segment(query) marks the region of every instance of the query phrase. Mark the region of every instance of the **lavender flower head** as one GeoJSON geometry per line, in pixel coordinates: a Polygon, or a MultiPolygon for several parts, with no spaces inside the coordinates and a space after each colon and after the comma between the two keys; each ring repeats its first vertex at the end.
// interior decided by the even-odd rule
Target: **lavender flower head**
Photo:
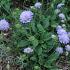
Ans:
{"type": "Polygon", "coordinates": [[[61,7],[65,5],[63,3],[59,3],[57,6],[57,9],[61,8],[63,8],[61,7]]]}
{"type": "Polygon", "coordinates": [[[62,13],[61,13],[58,15],[61,20],[66,20],[65,15],[62,13]]]}
{"type": "Polygon", "coordinates": [[[35,3],[34,7],[35,5],[35,8],[41,8],[42,4],[40,2],[36,2],[38,3],[35,3]]]}
{"type": "Polygon", "coordinates": [[[56,29],[58,35],[67,34],[66,30],[64,30],[59,24],[56,29]]]}
{"type": "Polygon", "coordinates": [[[63,52],[63,48],[61,47],[57,47],[55,51],[60,54],[64,53],[63,52]]]}
{"type": "Polygon", "coordinates": [[[60,43],[66,44],[70,42],[68,41],[70,41],[67,33],[66,30],[65,30],[60,26],[59,26],[56,28],[58,36],[60,43]]]}
{"type": "Polygon", "coordinates": [[[31,21],[33,17],[33,13],[30,11],[23,11],[20,16],[20,22],[25,23],[27,23],[31,21]]]}
{"type": "Polygon", "coordinates": [[[32,53],[33,51],[33,49],[29,47],[24,49],[24,53],[32,53]]]}
{"type": "Polygon", "coordinates": [[[68,35],[70,39],[70,32],[68,32],[68,35]]]}
{"type": "Polygon", "coordinates": [[[62,28],[59,24],[56,29],[59,30],[57,29],[62,29],[62,28]]]}
{"type": "Polygon", "coordinates": [[[0,30],[5,31],[3,30],[8,30],[9,28],[9,24],[5,19],[1,19],[3,20],[0,20],[0,30]]]}
{"type": "Polygon", "coordinates": [[[69,53],[70,49],[70,45],[66,45],[65,47],[66,51],[68,51],[69,53]]]}
{"type": "Polygon", "coordinates": [[[57,33],[58,35],[67,34],[67,32],[62,28],[58,29],[57,28],[57,33]]]}
{"type": "Polygon", "coordinates": [[[58,36],[60,43],[66,44],[69,43],[69,39],[68,35],[64,34],[62,35],[58,35],[58,36]]]}

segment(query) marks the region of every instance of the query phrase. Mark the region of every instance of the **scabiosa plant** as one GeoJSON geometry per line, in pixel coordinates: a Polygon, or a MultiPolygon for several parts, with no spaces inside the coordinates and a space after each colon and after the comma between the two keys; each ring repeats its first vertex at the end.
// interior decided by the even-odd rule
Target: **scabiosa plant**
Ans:
{"type": "Polygon", "coordinates": [[[63,3],[59,3],[57,6],[58,9],[62,8],[64,5],[63,3]]]}
{"type": "Polygon", "coordinates": [[[55,29],[57,29],[57,32],[60,43],[66,44],[70,42],[68,41],[70,41],[67,33],[66,30],[65,30],[60,26],[59,26],[55,29]]]}
{"type": "Polygon", "coordinates": [[[66,51],[70,52],[70,45],[66,45],[65,47],[66,51]]]}
{"type": "Polygon", "coordinates": [[[33,13],[30,11],[23,11],[20,16],[20,22],[25,23],[27,23],[31,21],[33,17],[33,13]]]}
{"type": "Polygon", "coordinates": [[[3,20],[0,20],[0,30],[4,31],[9,29],[9,24],[5,19],[1,19],[3,20]]]}
{"type": "Polygon", "coordinates": [[[36,2],[38,3],[35,3],[34,7],[35,5],[35,8],[41,8],[42,4],[40,2],[36,2]]]}
{"type": "Polygon", "coordinates": [[[55,51],[60,54],[64,53],[63,52],[63,48],[61,47],[57,47],[55,51]]]}
{"type": "Polygon", "coordinates": [[[29,47],[28,47],[24,49],[24,53],[32,53],[33,51],[33,49],[29,47]]]}
{"type": "Polygon", "coordinates": [[[62,13],[61,13],[58,15],[61,20],[66,20],[65,15],[62,13]]]}

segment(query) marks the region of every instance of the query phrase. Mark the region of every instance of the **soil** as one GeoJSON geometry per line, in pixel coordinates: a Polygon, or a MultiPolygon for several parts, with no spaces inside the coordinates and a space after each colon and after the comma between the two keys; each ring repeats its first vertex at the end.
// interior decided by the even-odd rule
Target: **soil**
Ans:
{"type": "Polygon", "coordinates": [[[29,0],[28,2],[28,0],[24,2],[25,1],[20,0],[22,1],[18,0],[12,0],[13,4],[13,7],[21,8],[22,9],[30,6],[34,4],[29,0]]]}
{"type": "Polygon", "coordinates": [[[68,62],[68,57],[64,55],[62,55],[56,63],[57,67],[62,70],[70,70],[70,64],[68,62]]]}

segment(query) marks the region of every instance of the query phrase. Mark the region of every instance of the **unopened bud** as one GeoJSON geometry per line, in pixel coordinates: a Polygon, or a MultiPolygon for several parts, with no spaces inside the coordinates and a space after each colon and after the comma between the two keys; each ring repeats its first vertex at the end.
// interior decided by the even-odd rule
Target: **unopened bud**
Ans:
{"type": "Polygon", "coordinates": [[[56,35],[54,35],[50,36],[54,39],[56,38],[56,35]]]}
{"type": "Polygon", "coordinates": [[[10,70],[10,65],[8,60],[7,67],[6,65],[7,70],[10,70]]]}

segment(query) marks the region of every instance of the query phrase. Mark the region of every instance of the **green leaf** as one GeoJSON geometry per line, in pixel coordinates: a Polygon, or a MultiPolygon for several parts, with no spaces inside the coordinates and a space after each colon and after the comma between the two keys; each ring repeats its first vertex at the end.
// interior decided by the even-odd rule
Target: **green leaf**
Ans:
{"type": "Polygon", "coordinates": [[[39,32],[44,33],[45,31],[42,25],[41,24],[37,24],[37,27],[39,32]]]}
{"type": "Polygon", "coordinates": [[[45,41],[47,41],[51,39],[51,33],[47,32],[46,31],[43,35],[44,42],[45,41]]]}
{"type": "Polygon", "coordinates": [[[34,66],[34,70],[40,70],[42,69],[38,66],[34,66]]]}
{"type": "Polygon", "coordinates": [[[60,55],[55,52],[53,52],[48,58],[48,60],[46,62],[44,66],[48,68],[49,67],[50,67],[52,63],[58,59],[59,56],[60,55]]]}
{"type": "Polygon", "coordinates": [[[28,57],[24,54],[22,55],[20,55],[19,60],[22,60],[23,61],[27,59],[28,57]]]}
{"type": "Polygon", "coordinates": [[[40,46],[38,49],[37,47],[37,51],[38,55],[41,55],[43,50],[42,49],[40,46]]]}
{"type": "Polygon", "coordinates": [[[45,20],[43,22],[44,27],[46,30],[49,25],[49,18],[45,18],[45,20]]]}
{"type": "Polygon", "coordinates": [[[20,24],[16,24],[15,26],[18,30],[19,28],[20,30],[21,26],[20,24]]]}
{"type": "Polygon", "coordinates": [[[29,40],[34,47],[36,47],[38,45],[38,41],[34,36],[30,36],[32,37],[29,37],[29,40]]]}
{"type": "Polygon", "coordinates": [[[31,24],[32,31],[34,32],[38,31],[37,30],[35,26],[35,23],[33,21],[31,24]]]}
{"type": "Polygon", "coordinates": [[[28,45],[29,44],[28,41],[24,40],[22,40],[18,42],[18,47],[24,47],[28,45]]]}

